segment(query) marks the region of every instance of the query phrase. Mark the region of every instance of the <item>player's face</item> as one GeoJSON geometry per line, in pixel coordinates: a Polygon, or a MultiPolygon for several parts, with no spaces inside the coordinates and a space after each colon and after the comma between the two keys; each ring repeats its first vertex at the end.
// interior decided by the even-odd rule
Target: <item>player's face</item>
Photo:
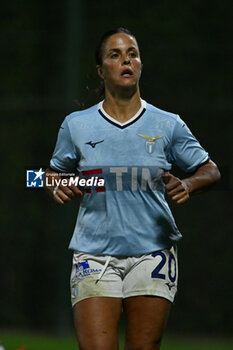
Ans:
{"type": "Polygon", "coordinates": [[[117,87],[128,87],[137,86],[141,75],[142,67],[138,45],[136,41],[133,37],[123,33],[119,33],[113,35],[108,38],[102,50],[102,65],[97,67],[99,76],[103,79],[105,84],[105,88],[110,89],[117,87]]]}

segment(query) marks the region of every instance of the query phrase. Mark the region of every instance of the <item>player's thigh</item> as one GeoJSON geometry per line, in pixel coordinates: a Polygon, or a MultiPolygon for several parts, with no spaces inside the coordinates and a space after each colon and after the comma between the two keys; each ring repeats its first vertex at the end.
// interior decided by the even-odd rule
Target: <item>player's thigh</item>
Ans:
{"type": "Polygon", "coordinates": [[[75,328],[80,350],[118,350],[118,333],[117,335],[119,321],[122,307],[122,298],[102,297],[96,297],[92,298],[89,298],[76,303],[73,309],[75,328]]]}
{"type": "Polygon", "coordinates": [[[165,298],[149,296],[138,296],[134,297],[131,297],[124,299],[124,307],[126,318],[126,341],[125,350],[156,350],[160,349],[160,345],[162,337],[163,332],[166,325],[171,305],[171,302],[165,298]]]}

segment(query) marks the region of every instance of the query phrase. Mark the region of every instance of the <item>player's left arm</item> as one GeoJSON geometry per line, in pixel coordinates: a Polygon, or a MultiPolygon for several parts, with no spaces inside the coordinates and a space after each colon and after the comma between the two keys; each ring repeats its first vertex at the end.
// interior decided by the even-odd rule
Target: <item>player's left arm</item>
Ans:
{"type": "Polygon", "coordinates": [[[187,201],[192,194],[197,194],[207,190],[220,179],[221,176],[217,166],[213,161],[209,160],[208,162],[198,168],[195,173],[191,176],[183,179],[182,180],[176,177],[168,172],[166,172],[162,175],[166,184],[165,188],[166,188],[167,193],[176,203],[181,204],[187,201]]]}

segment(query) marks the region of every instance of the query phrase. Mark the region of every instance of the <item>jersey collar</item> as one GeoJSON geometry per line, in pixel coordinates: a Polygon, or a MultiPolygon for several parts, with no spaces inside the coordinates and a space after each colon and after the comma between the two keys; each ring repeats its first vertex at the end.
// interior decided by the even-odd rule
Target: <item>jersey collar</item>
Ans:
{"type": "Polygon", "coordinates": [[[103,118],[110,123],[122,129],[123,129],[131,125],[137,121],[144,113],[146,109],[146,101],[145,101],[141,99],[141,106],[137,113],[131,118],[125,122],[123,123],[121,123],[106,113],[106,112],[103,108],[103,103],[104,101],[99,102],[98,107],[98,111],[103,118]]]}

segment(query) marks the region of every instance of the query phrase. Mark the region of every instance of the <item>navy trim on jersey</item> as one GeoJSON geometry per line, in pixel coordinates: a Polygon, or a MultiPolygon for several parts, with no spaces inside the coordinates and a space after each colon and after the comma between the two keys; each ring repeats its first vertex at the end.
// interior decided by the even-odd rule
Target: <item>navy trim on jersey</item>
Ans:
{"type": "Polygon", "coordinates": [[[123,125],[119,125],[119,124],[114,122],[106,117],[100,109],[98,109],[98,111],[103,118],[110,123],[119,128],[123,129],[131,125],[141,118],[141,117],[144,113],[146,111],[146,107],[145,109],[144,107],[142,111],[137,118],[128,123],[123,125]]]}
{"type": "Polygon", "coordinates": [[[198,169],[209,162],[210,161],[210,157],[208,157],[206,161],[203,162],[198,165],[197,164],[196,171],[198,169]]]}
{"type": "Polygon", "coordinates": [[[206,164],[211,160],[209,156],[208,156],[207,160],[206,160],[203,162],[202,162],[196,166],[194,170],[191,172],[187,174],[192,175],[196,172],[196,171],[204,165],[206,164]]]}

